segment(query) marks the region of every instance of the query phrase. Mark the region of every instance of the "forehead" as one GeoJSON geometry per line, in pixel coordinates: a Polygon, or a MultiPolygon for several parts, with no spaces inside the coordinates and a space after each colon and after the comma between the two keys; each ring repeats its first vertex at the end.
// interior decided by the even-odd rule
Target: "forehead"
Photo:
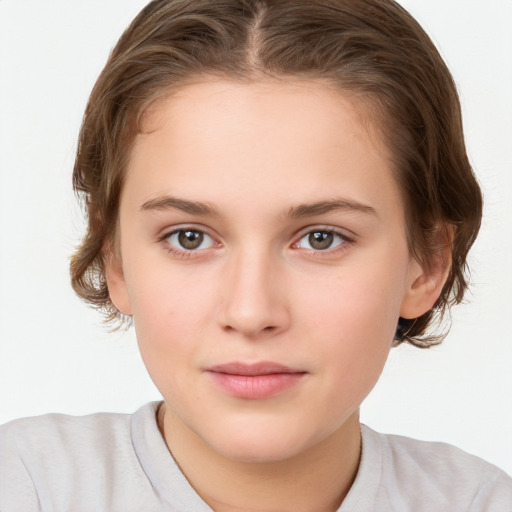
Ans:
{"type": "Polygon", "coordinates": [[[224,132],[232,120],[237,122],[236,131],[238,135],[255,136],[257,128],[292,136],[307,124],[312,142],[321,138],[326,143],[340,123],[350,124],[354,135],[369,138],[374,146],[385,153],[387,149],[378,129],[377,114],[360,95],[339,89],[333,82],[327,79],[304,80],[285,78],[251,82],[236,81],[205,77],[202,81],[176,87],[151,104],[144,112],[141,132],[135,142],[139,142],[145,135],[152,134],[167,123],[175,124],[181,135],[208,135],[201,139],[206,143],[219,128],[224,132]]]}
{"type": "Polygon", "coordinates": [[[127,171],[127,184],[143,202],[165,194],[192,195],[194,199],[219,202],[239,202],[241,197],[253,197],[267,204],[271,198],[299,203],[323,200],[329,195],[351,195],[351,199],[364,203],[373,198],[378,199],[384,187],[395,195],[397,191],[392,175],[387,150],[374,123],[369,120],[366,109],[352,97],[337,90],[326,81],[298,81],[286,80],[246,83],[218,80],[210,80],[181,88],[153,104],[144,116],[143,131],[136,137],[127,171]],[[331,188],[339,184],[339,194],[331,188]]]}

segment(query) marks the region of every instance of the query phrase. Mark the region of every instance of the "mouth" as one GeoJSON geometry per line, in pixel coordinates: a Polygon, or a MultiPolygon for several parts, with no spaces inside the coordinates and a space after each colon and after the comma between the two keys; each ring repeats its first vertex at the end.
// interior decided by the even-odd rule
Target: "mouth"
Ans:
{"type": "Polygon", "coordinates": [[[205,370],[210,376],[215,384],[223,391],[234,397],[251,400],[259,400],[273,397],[282,393],[299,384],[307,374],[305,370],[291,368],[287,366],[272,362],[263,361],[256,363],[233,362],[209,367],[205,370]]]}

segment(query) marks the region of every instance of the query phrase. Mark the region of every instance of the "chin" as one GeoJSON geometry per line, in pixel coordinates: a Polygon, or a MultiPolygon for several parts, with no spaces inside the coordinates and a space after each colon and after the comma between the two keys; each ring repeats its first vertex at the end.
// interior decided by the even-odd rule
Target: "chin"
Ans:
{"type": "Polygon", "coordinates": [[[295,445],[289,448],[282,445],[282,443],[272,441],[267,438],[261,442],[230,442],[229,446],[211,446],[219,455],[231,460],[243,463],[257,463],[261,464],[268,463],[275,463],[291,459],[302,451],[295,445]]]}
{"type": "Polygon", "coordinates": [[[215,452],[224,457],[234,461],[250,463],[273,463],[288,460],[302,453],[315,444],[315,440],[304,433],[298,432],[293,428],[285,428],[275,425],[263,427],[250,425],[245,427],[227,428],[220,432],[208,432],[207,438],[202,438],[215,452]]]}

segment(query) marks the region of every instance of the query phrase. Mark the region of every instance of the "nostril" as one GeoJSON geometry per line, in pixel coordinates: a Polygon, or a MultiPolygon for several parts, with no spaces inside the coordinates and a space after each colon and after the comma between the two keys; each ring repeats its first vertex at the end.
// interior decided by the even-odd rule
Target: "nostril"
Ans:
{"type": "MultiPolygon", "coordinates": [[[[256,331],[261,332],[259,333],[266,332],[271,333],[276,331],[279,328],[276,326],[267,326],[265,327],[256,331]]],[[[228,332],[235,332],[241,330],[231,325],[224,325],[224,330],[228,332]]]]}

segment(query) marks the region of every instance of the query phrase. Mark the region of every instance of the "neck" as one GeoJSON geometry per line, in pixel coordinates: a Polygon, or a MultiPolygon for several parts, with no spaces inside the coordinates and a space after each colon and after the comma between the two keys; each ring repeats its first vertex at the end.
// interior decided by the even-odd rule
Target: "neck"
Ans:
{"type": "Polygon", "coordinates": [[[214,451],[167,409],[164,403],[159,409],[159,425],[169,448],[180,468],[201,498],[216,512],[253,512],[284,511],[303,512],[314,510],[318,512],[334,512],[338,509],[354,481],[359,464],[361,445],[359,420],[357,411],[332,435],[307,450],[288,459],[272,462],[246,462],[229,459],[214,451]]]}

